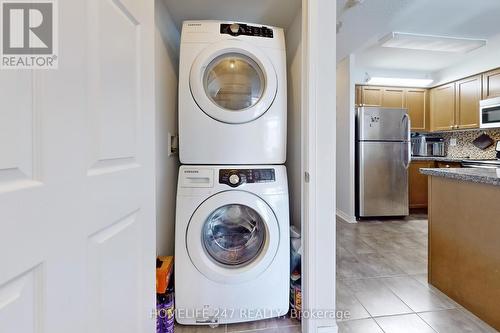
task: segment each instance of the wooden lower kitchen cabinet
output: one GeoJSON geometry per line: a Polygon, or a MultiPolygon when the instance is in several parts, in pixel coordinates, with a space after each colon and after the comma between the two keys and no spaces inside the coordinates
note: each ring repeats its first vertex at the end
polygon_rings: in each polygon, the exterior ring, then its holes
{"type": "Polygon", "coordinates": [[[490,185],[429,175],[429,282],[438,289],[496,329],[500,331],[500,204],[500,186],[490,185]]]}
{"type": "Polygon", "coordinates": [[[436,167],[439,168],[461,168],[462,166],[460,162],[436,162],[436,167]]]}
{"type": "Polygon", "coordinates": [[[428,206],[428,176],[424,175],[419,172],[420,168],[434,168],[436,164],[432,161],[412,161],[409,168],[409,209],[426,209],[428,206]]]}

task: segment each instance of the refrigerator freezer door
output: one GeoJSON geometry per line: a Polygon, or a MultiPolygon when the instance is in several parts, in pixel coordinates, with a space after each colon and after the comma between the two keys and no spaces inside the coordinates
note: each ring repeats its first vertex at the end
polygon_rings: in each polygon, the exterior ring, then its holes
{"type": "Polygon", "coordinates": [[[410,141],[410,124],[406,109],[376,108],[378,107],[362,107],[357,109],[357,125],[358,141],[410,141]]]}
{"type": "Polygon", "coordinates": [[[404,216],[409,215],[408,188],[409,142],[358,142],[358,213],[359,217],[382,216],[404,216]]]}

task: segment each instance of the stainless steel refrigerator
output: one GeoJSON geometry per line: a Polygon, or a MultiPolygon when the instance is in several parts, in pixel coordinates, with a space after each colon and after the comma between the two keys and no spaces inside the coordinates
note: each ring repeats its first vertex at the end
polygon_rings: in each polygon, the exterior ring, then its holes
{"type": "Polygon", "coordinates": [[[405,216],[409,214],[408,189],[408,169],[411,158],[410,125],[410,120],[406,109],[402,109],[371,107],[359,107],[356,112],[356,180],[357,194],[356,207],[357,217],[405,216]]]}

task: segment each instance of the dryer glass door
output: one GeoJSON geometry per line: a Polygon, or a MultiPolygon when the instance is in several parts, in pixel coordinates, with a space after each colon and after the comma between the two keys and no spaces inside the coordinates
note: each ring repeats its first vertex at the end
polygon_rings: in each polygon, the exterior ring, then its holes
{"type": "Polygon", "coordinates": [[[264,52],[254,45],[239,40],[226,40],[209,46],[198,55],[191,68],[189,82],[192,95],[199,108],[208,116],[223,123],[237,124],[250,122],[259,118],[271,107],[277,94],[278,84],[275,68],[264,52]]]}
{"type": "Polygon", "coordinates": [[[262,249],[266,239],[266,231],[265,224],[258,212],[247,206],[239,204],[229,204],[216,209],[206,220],[204,225],[202,234],[204,246],[208,254],[217,262],[226,265],[233,266],[237,266],[246,264],[257,258],[262,249]]]}
{"type": "Polygon", "coordinates": [[[204,87],[206,93],[213,103],[229,111],[234,111],[238,112],[248,108],[256,104],[262,96],[266,84],[264,75],[258,64],[249,57],[245,55],[237,53],[228,53],[215,58],[208,66],[204,78],[204,87]]]}

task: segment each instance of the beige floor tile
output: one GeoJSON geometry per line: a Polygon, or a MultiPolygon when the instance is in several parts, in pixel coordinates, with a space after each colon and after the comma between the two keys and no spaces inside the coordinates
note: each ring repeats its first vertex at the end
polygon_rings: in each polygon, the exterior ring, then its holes
{"type": "Polygon", "coordinates": [[[498,332],[474,316],[466,312],[459,309],[454,309],[452,310],[448,310],[432,312],[418,313],[419,316],[439,333],[494,333],[498,332]]]}
{"type": "Polygon", "coordinates": [[[302,323],[298,320],[294,318],[291,318],[287,316],[283,317],[281,317],[276,319],[276,320],[278,327],[298,326],[302,325],[300,324],[302,323]]]}
{"type": "Polygon", "coordinates": [[[382,277],[400,275],[405,272],[395,265],[394,262],[386,258],[378,253],[363,253],[355,255],[359,263],[368,268],[364,271],[368,272],[363,277],[382,277]]]}
{"type": "Polygon", "coordinates": [[[360,320],[355,320],[342,322],[338,322],[339,333],[384,333],[373,319],[362,319],[360,320]]]}
{"type": "Polygon", "coordinates": [[[274,317],[270,319],[260,320],[256,321],[239,323],[235,324],[228,324],[227,327],[227,332],[246,332],[250,331],[266,329],[271,328],[277,328],[278,326],[277,321],[274,317]]]}
{"type": "Polygon", "coordinates": [[[284,327],[274,328],[259,330],[244,332],[247,333],[301,333],[301,330],[300,326],[287,326],[289,327],[284,327]]]}
{"type": "Polygon", "coordinates": [[[402,270],[406,274],[425,274],[427,271],[427,260],[422,258],[416,253],[412,253],[407,249],[406,251],[390,252],[382,252],[382,254],[386,259],[391,261],[394,265],[402,270]]]}
{"type": "Polygon", "coordinates": [[[372,317],[381,316],[386,316],[411,313],[414,312],[403,302],[379,279],[360,279],[358,280],[346,280],[345,283],[354,294],[355,296],[363,306],[369,313],[372,317]]]}
{"type": "MultiPolygon", "coordinates": [[[[376,321],[385,333],[436,333],[430,326],[415,314],[410,314],[406,315],[375,318],[376,321]]],[[[453,333],[455,332],[449,331],[449,333],[453,333]]]]}
{"type": "Polygon", "coordinates": [[[441,297],[433,292],[431,290],[412,278],[404,276],[406,277],[396,277],[383,279],[383,281],[399,298],[415,312],[432,311],[455,308],[455,305],[446,299],[441,297]]]}
{"type": "Polygon", "coordinates": [[[175,333],[225,333],[226,331],[226,326],[224,325],[219,325],[218,327],[212,328],[208,326],[200,326],[182,325],[176,324],[175,327],[175,333]]]}
{"type": "Polygon", "coordinates": [[[343,281],[339,280],[338,279],[336,287],[337,292],[336,295],[336,311],[349,312],[348,320],[360,319],[365,318],[369,318],[370,316],[366,310],[361,304],[343,281]]]}
{"type": "Polygon", "coordinates": [[[427,279],[427,274],[421,274],[417,275],[413,275],[409,277],[411,277],[433,292],[433,293],[437,295],[441,298],[452,304],[456,308],[463,309],[463,307],[458,303],[436,288],[427,282],[428,278],[427,279]]]}

